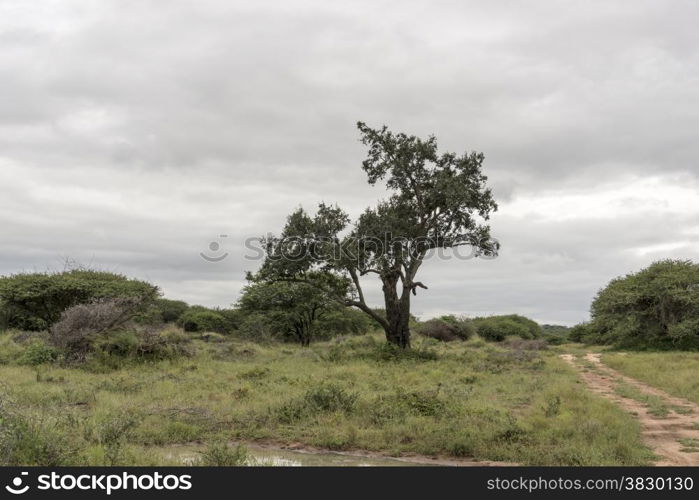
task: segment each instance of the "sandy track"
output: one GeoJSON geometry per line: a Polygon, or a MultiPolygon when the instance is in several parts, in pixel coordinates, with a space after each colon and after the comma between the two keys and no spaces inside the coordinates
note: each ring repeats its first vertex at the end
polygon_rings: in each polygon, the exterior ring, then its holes
{"type": "Polygon", "coordinates": [[[584,358],[593,365],[594,369],[585,369],[572,354],[562,354],[562,358],[574,367],[590,390],[614,402],[627,411],[637,417],[641,425],[643,440],[660,458],[655,465],[668,466],[699,466],[699,452],[681,451],[686,448],[679,439],[699,439],[699,429],[695,428],[695,422],[699,422],[699,405],[683,399],[672,396],[658,389],[623,375],[602,363],[599,354],[589,352],[584,358]],[[682,414],[672,411],[665,418],[651,414],[644,403],[617,394],[615,390],[620,381],[632,386],[643,393],[660,398],[671,407],[682,407],[682,414]]]}

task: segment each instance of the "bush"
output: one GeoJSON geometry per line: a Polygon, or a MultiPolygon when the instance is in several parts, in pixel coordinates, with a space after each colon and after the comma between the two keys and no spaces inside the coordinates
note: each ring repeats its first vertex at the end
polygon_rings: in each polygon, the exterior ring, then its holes
{"type": "Polygon", "coordinates": [[[219,333],[229,333],[229,323],[225,316],[220,313],[202,308],[192,308],[180,316],[178,323],[187,332],[205,332],[209,331],[219,333]]]}
{"type": "Polygon", "coordinates": [[[168,327],[160,330],[135,328],[131,330],[117,331],[99,338],[94,347],[103,360],[105,356],[110,357],[148,361],[156,361],[191,356],[193,352],[190,338],[180,330],[174,327],[168,327]]]}
{"type": "Polygon", "coordinates": [[[22,354],[24,350],[21,346],[12,339],[10,335],[0,333],[0,365],[5,364],[10,364],[16,362],[17,360],[22,354]]]}
{"type": "Polygon", "coordinates": [[[539,339],[529,340],[518,338],[511,338],[513,337],[503,340],[503,345],[513,350],[535,351],[548,349],[547,341],[544,339],[539,339]]]}
{"type": "Polygon", "coordinates": [[[367,353],[367,358],[382,361],[433,361],[439,358],[438,354],[433,350],[428,347],[424,347],[408,349],[404,349],[392,343],[383,342],[367,353]]]}
{"type": "Polygon", "coordinates": [[[197,465],[222,467],[227,466],[241,466],[248,465],[251,461],[246,448],[242,445],[230,446],[225,443],[216,442],[210,445],[204,451],[200,452],[201,457],[197,465]]]}
{"type": "Polygon", "coordinates": [[[275,412],[277,419],[283,423],[290,423],[305,418],[311,418],[321,413],[340,412],[347,414],[354,412],[356,405],[358,395],[347,391],[338,385],[330,383],[331,384],[322,384],[308,389],[302,398],[293,400],[286,403],[277,408],[275,412]]]}
{"type": "Polygon", "coordinates": [[[260,342],[271,341],[275,336],[275,322],[266,315],[262,313],[251,313],[246,315],[240,326],[238,333],[242,337],[260,342]]]}
{"type": "Polygon", "coordinates": [[[63,312],[74,305],[86,303],[101,299],[124,297],[134,298],[141,304],[152,303],[158,296],[158,288],[146,282],[131,279],[113,273],[79,269],[60,273],[42,273],[18,274],[0,278],[0,301],[3,305],[5,320],[9,326],[26,330],[40,330],[47,329],[58,320],[63,312]]]}
{"type": "Polygon", "coordinates": [[[18,407],[4,393],[0,392],[0,466],[38,466],[51,467],[69,465],[75,465],[78,461],[78,449],[76,445],[74,422],[58,418],[49,418],[44,415],[37,415],[19,411],[18,407]]]}
{"type": "Polygon", "coordinates": [[[333,309],[326,312],[317,320],[315,325],[316,335],[317,339],[326,339],[342,335],[350,335],[363,334],[373,330],[375,322],[365,313],[358,310],[345,307],[333,309]]]}
{"type": "Polygon", "coordinates": [[[534,321],[519,315],[502,315],[477,318],[473,320],[479,336],[486,340],[495,341],[501,341],[510,336],[519,337],[525,339],[532,339],[540,337],[542,333],[539,325],[534,321]]]}
{"type": "Polygon", "coordinates": [[[189,305],[183,301],[173,300],[162,298],[160,298],[155,301],[154,307],[159,313],[162,322],[169,323],[176,323],[182,315],[189,309],[189,305]]]}
{"type": "Polygon", "coordinates": [[[318,348],[314,351],[320,359],[331,362],[341,362],[353,360],[385,361],[398,362],[409,361],[418,362],[438,360],[439,356],[433,348],[424,345],[410,349],[404,349],[396,345],[385,342],[368,335],[338,338],[330,344],[329,348],[318,348]]]}
{"type": "Polygon", "coordinates": [[[102,448],[104,453],[104,465],[109,466],[119,465],[124,458],[124,449],[127,442],[134,429],[138,424],[138,420],[135,415],[127,411],[120,411],[105,415],[99,418],[93,430],[95,438],[102,448]]]}
{"type": "Polygon", "coordinates": [[[341,387],[332,383],[325,384],[309,389],[304,396],[304,402],[306,407],[312,411],[323,412],[330,412],[339,411],[345,413],[350,413],[354,410],[357,398],[357,394],[348,392],[341,387]]]}
{"type": "Polygon", "coordinates": [[[453,316],[443,316],[443,317],[429,320],[419,324],[416,328],[418,334],[446,342],[457,340],[467,340],[477,333],[475,327],[471,321],[467,319],[459,319],[453,316]]]}
{"type": "Polygon", "coordinates": [[[589,331],[584,337],[585,341],[626,347],[699,349],[699,265],[688,260],[665,260],[654,263],[645,269],[611,281],[608,286],[598,293],[591,306],[591,320],[587,327],[589,331]]]}
{"type": "Polygon", "coordinates": [[[370,413],[370,417],[373,423],[380,424],[393,420],[398,421],[403,421],[407,415],[435,417],[441,417],[447,415],[450,410],[450,406],[447,400],[440,397],[436,392],[418,391],[413,391],[407,392],[399,388],[394,394],[384,395],[378,396],[372,403],[370,413]]]}
{"type": "Polygon", "coordinates": [[[60,320],[49,329],[49,341],[56,347],[64,351],[69,360],[78,360],[84,358],[87,353],[93,350],[93,344],[99,335],[116,329],[124,325],[130,320],[141,305],[140,298],[115,298],[99,300],[89,304],[80,304],[72,307],[62,313],[60,320]]]}
{"type": "Polygon", "coordinates": [[[570,341],[569,335],[570,335],[571,328],[561,325],[550,325],[546,324],[541,326],[543,334],[543,337],[549,345],[560,345],[566,343],[570,341]]]}
{"type": "Polygon", "coordinates": [[[584,342],[588,341],[593,334],[593,331],[590,327],[589,323],[581,323],[571,327],[568,337],[571,342],[584,342]]]}
{"type": "Polygon", "coordinates": [[[53,347],[40,340],[36,340],[29,344],[19,358],[17,363],[24,365],[36,366],[42,364],[55,362],[59,356],[59,352],[53,347]]]}

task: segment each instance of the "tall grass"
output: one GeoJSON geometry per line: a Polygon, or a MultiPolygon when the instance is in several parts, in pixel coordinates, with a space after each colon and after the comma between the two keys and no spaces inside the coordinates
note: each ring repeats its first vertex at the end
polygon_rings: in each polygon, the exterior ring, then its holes
{"type": "MultiPolygon", "coordinates": [[[[507,461],[531,465],[637,465],[649,463],[653,456],[641,443],[635,420],[610,402],[584,391],[575,373],[551,351],[525,351],[484,342],[480,339],[446,344],[429,339],[416,339],[415,352],[405,355],[387,349],[379,336],[367,335],[330,341],[307,348],[279,344],[259,345],[237,340],[215,343],[197,342],[194,357],[128,364],[99,370],[49,364],[26,366],[7,360],[0,367],[0,379],[8,382],[0,390],[12,399],[17,417],[29,421],[70,416],[70,422],[56,431],[70,437],[74,452],[64,463],[139,465],[168,463],[154,453],[154,447],[191,443],[225,443],[231,441],[258,440],[302,444],[336,450],[362,449],[398,455],[412,453],[507,461]]],[[[220,445],[211,445],[212,455],[228,460],[220,445]]],[[[1,335],[0,346],[23,350],[1,335]]],[[[24,465],[34,464],[27,454],[24,465]]]]}
{"type": "Polygon", "coordinates": [[[684,398],[699,404],[699,353],[695,352],[636,352],[618,353],[610,352],[603,355],[603,361],[611,367],[626,375],[666,391],[670,394],[684,398]]]}

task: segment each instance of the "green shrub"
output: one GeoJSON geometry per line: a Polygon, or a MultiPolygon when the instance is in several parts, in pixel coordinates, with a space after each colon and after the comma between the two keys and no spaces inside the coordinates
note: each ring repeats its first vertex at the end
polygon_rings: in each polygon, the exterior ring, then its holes
{"type": "Polygon", "coordinates": [[[75,421],[60,417],[47,417],[46,415],[31,413],[26,409],[20,412],[16,404],[9,399],[6,394],[0,393],[0,466],[37,466],[52,467],[79,464],[78,441],[75,436],[78,430],[75,426],[75,421]]]}
{"type": "Polygon", "coordinates": [[[517,337],[524,339],[532,339],[540,337],[542,333],[539,325],[534,321],[519,315],[502,315],[498,316],[494,316],[475,318],[473,322],[477,330],[479,336],[486,340],[495,341],[501,341],[510,336],[517,337]]]}
{"type": "Polygon", "coordinates": [[[320,413],[340,412],[346,414],[350,414],[355,411],[358,394],[346,391],[345,389],[335,384],[329,383],[312,387],[306,391],[302,398],[292,400],[278,407],[274,412],[277,419],[283,423],[292,423],[303,418],[311,418],[320,413]]]}
{"type": "Polygon", "coordinates": [[[588,332],[583,339],[588,342],[611,344],[622,347],[699,349],[699,264],[686,260],[666,260],[657,262],[642,270],[613,280],[604,289],[599,291],[591,306],[591,321],[587,326],[588,332]]]}
{"type": "Polygon", "coordinates": [[[403,349],[398,346],[382,341],[377,341],[374,337],[367,335],[366,336],[339,338],[327,349],[316,352],[321,359],[332,362],[341,362],[356,359],[361,359],[373,361],[389,361],[393,362],[412,361],[436,361],[439,357],[435,350],[427,346],[421,346],[410,349],[403,349]]]}
{"type": "Polygon", "coordinates": [[[343,307],[342,308],[332,309],[326,312],[316,321],[315,330],[317,339],[327,339],[341,335],[348,335],[363,334],[371,331],[374,327],[374,321],[365,313],[359,310],[343,307]]]}
{"type": "Polygon", "coordinates": [[[54,362],[59,358],[59,354],[58,350],[51,346],[40,340],[35,340],[29,344],[19,358],[18,364],[34,366],[54,362]]]}
{"type": "Polygon", "coordinates": [[[407,415],[435,417],[441,417],[447,415],[450,410],[450,406],[447,400],[440,397],[437,392],[419,391],[405,391],[401,389],[392,394],[378,396],[372,403],[370,409],[370,418],[373,423],[380,424],[392,421],[403,421],[407,415]]]}
{"type": "Polygon", "coordinates": [[[192,308],[180,316],[178,323],[187,332],[204,332],[209,331],[219,333],[228,333],[229,329],[228,322],[225,316],[217,312],[210,310],[204,310],[192,308]]]}
{"type": "Polygon", "coordinates": [[[585,342],[589,341],[594,334],[593,330],[590,328],[589,323],[581,323],[571,327],[568,337],[571,342],[585,342]]]}
{"type": "Polygon", "coordinates": [[[87,303],[100,299],[123,297],[137,298],[144,305],[153,302],[158,295],[158,288],[146,282],[130,279],[114,273],[80,269],[58,273],[33,273],[0,277],[0,301],[3,305],[3,316],[8,326],[26,330],[43,330],[48,328],[58,320],[63,312],[74,305],[87,303]]]}
{"type": "Polygon", "coordinates": [[[238,466],[247,465],[252,461],[244,445],[239,444],[235,446],[230,446],[225,443],[218,442],[209,445],[204,451],[200,452],[200,459],[197,465],[223,467],[238,466]]]}
{"type": "Polygon", "coordinates": [[[570,341],[569,335],[570,335],[571,328],[561,325],[553,325],[545,324],[541,326],[543,334],[543,338],[546,340],[549,345],[560,345],[566,343],[570,341]]]}
{"type": "Polygon", "coordinates": [[[325,412],[330,412],[339,411],[345,413],[350,413],[354,410],[358,394],[349,392],[335,384],[330,383],[314,387],[310,389],[305,393],[304,398],[305,406],[312,411],[325,412]]]}
{"type": "Polygon", "coordinates": [[[408,349],[404,349],[394,344],[383,342],[367,353],[367,358],[382,361],[433,361],[439,359],[438,353],[428,347],[423,347],[408,349]]]}
{"type": "Polygon", "coordinates": [[[160,319],[166,323],[176,323],[182,315],[189,309],[189,305],[185,301],[172,300],[163,298],[159,298],[155,302],[154,306],[160,314],[160,319]]]}
{"type": "Polygon", "coordinates": [[[153,361],[178,358],[192,355],[191,340],[186,334],[172,325],[161,330],[143,329],[116,331],[101,337],[95,342],[95,349],[103,362],[106,357],[112,357],[126,359],[153,361]]]}
{"type": "Polygon", "coordinates": [[[23,348],[14,341],[9,334],[0,334],[0,365],[14,363],[23,354],[23,348]]]}
{"type": "Polygon", "coordinates": [[[460,319],[453,316],[443,316],[440,318],[432,319],[417,325],[416,330],[418,334],[441,341],[448,342],[456,340],[467,340],[475,335],[476,329],[472,322],[467,319],[460,319]]]}
{"type": "Polygon", "coordinates": [[[138,423],[138,419],[133,413],[126,411],[120,411],[101,416],[96,423],[93,430],[95,438],[103,449],[104,455],[104,465],[111,466],[119,465],[124,457],[124,448],[134,430],[138,423]]]}

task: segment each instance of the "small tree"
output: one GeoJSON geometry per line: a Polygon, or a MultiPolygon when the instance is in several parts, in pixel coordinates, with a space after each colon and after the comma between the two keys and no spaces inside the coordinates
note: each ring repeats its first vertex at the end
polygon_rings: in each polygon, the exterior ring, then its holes
{"type": "Polygon", "coordinates": [[[29,330],[40,330],[47,329],[59,319],[64,311],[78,304],[84,304],[103,299],[122,298],[131,298],[144,307],[152,303],[160,294],[157,287],[148,283],[113,273],[81,269],[58,273],[31,273],[0,277],[0,298],[9,326],[29,330]]]}
{"type": "Polygon", "coordinates": [[[699,265],[688,260],[665,260],[654,263],[646,269],[613,280],[603,289],[599,291],[591,306],[592,321],[586,326],[588,333],[584,338],[588,341],[616,344],[624,346],[675,347],[699,348],[699,265]]]}
{"type": "Polygon", "coordinates": [[[484,157],[482,153],[438,153],[436,139],[432,136],[425,140],[401,133],[395,135],[385,127],[373,129],[359,121],[358,126],[362,143],[368,147],[368,156],[362,166],[371,185],[384,180],[391,195],[373,208],[368,208],[351,227],[348,215],[338,207],[321,204],[313,217],[300,208],[290,215],[280,238],[265,238],[267,257],[260,271],[249,279],[259,282],[286,281],[311,284],[341,304],[358,308],[370,316],[384,329],[387,341],[405,348],[410,347],[410,298],[417,288],[428,288],[415,278],[428,252],[436,248],[445,249],[470,244],[474,255],[496,256],[499,245],[490,238],[488,225],[484,223],[497,208],[481,168],[484,157]],[[386,313],[378,313],[367,304],[359,277],[369,274],[377,276],[381,281],[386,313]],[[324,285],[319,275],[342,277],[350,280],[353,286],[342,295],[324,285]]]}
{"type": "MultiPolygon", "coordinates": [[[[277,282],[253,282],[246,286],[239,301],[239,307],[245,313],[263,313],[273,329],[286,337],[291,338],[303,345],[308,347],[314,336],[314,327],[317,320],[330,311],[339,307],[336,301],[331,298],[323,289],[307,283],[295,282],[275,281],[277,282]]],[[[336,294],[343,296],[350,285],[346,280],[334,279],[331,284],[326,276],[325,287],[333,287],[336,294]]],[[[318,280],[322,280],[321,276],[314,276],[318,280]]]]}

